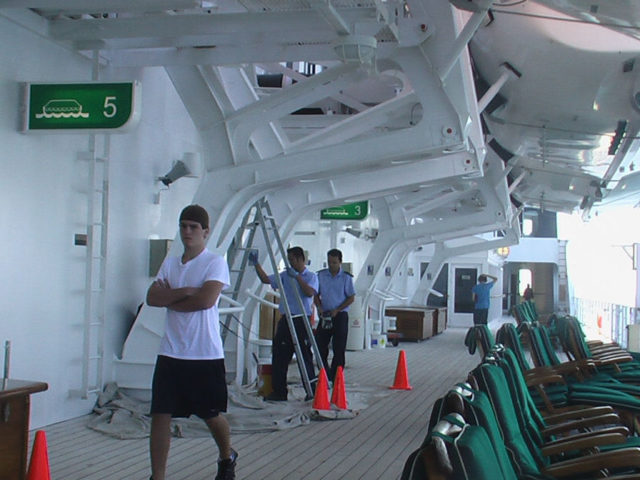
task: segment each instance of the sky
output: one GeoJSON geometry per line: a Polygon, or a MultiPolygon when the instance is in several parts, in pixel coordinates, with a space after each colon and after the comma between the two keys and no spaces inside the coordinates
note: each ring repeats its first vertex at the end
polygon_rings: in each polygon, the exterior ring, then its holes
{"type": "Polygon", "coordinates": [[[637,271],[633,269],[632,252],[633,242],[640,242],[640,209],[629,206],[621,206],[597,210],[588,222],[584,222],[579,214],[558,214],[558,239],[567,240],[567,260],[568,276],[573,288],[573,293],[576,297],[601,301],[623,305],[634,306],[636,302],[637,271]]]}

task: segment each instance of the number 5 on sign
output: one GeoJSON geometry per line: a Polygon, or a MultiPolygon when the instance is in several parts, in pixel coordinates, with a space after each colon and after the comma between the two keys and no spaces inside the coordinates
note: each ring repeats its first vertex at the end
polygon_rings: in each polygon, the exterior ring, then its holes
{"type": "Polygon", "coordinates": [[[107,96],[105,98],[103,115],[108,118],[111,118],[115,116],[117,112],[117,107],[115,103],[116,97],[114,96],[107,96]]]}

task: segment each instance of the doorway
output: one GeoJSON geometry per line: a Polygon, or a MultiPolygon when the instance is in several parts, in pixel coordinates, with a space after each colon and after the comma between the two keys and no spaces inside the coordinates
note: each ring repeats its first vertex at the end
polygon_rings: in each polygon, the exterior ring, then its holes
{"type": "Polygon", "coordinates": [[[451,319],[452,326],[471,326],[473,323],[473,318],[474,304],[472,290],[473,286],[477,283],[478,270],[478,266],[473,267],[469,266],[460,266],[453,269],[453,289],[452,305],[449,306],[449,311],[452,312],[451,319]]]}

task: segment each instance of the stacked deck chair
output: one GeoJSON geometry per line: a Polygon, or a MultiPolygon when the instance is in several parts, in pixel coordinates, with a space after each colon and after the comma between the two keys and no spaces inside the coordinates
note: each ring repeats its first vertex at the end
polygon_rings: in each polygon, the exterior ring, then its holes
{"type": "MultiPolygon", "coordinates": [[[[549,480],[557,478],[591,479],[604,477],[619,480],[629,480],[640,476],[632,472],[640,467],[640,449],[626,448],[618,452],[598,453],[594,450],[599,445],[610,443],[622,444],[626,441],[625,428],[614,427],[595,433],[582,433],[554,441],[544,447],[545,454],[558,457],[553,464],[541,468],[533,455],[526,455],[528,447],[523,444],[521,452],[511,449],[503,436],[503,429],[487,395],[467,384],[459,384],[441,399],[437,401],[431,415],[429,432],[422,446],[410,455],[405,465],[401,480],[427,479],[432,480],[448,479],[481,480],[549,480]],[[625,475],[611,475],[612,469],[626,471],[625,475]],[[563,454],[568,451],[577,452],[571,458],[563,454]]],[[[576,429],[574,425],[565,430],[576,429]]]]}
{"type": "Polygon", "coordinates": [[[584,386],[594,386],[603,387],[625,392],[640,397],[640,385],[625,383],[620,380],[619,372],[610,373],[596,366],[596,361],[586,359],[561,362],[553,348],[548,329],[543,326],[533,326],[528,329],[532,355],[535,365],[549,367],[559,372],[573,385],[577,388],[584,386]]]}
{"type": "MultiPolygon", "coordinates": [[[[540,474],[557,478],[565,477],[585,479],[617,474],[625,475],[621,478],[640,478],[640,448],[635,447],[635,437],[626,437],[623,430],[608,430],[601,436],[596,432],[589,434],[581,433],[571,442],[566,438],[551,438],[546,442],[539,440],[547,436],[560,433],[562,424],[553,426],[541,431],[523,423],[519,401],[512,397],[509,387],[509,382],[502,368],[498,365],[483,363],[472,372],[473,377],[478,384],[478,388],[486,393],[498,422],[505,447],[518,473],[518,478],[540,478],[540,474]],[[603,451],[599,450],[605,446],[611,447],[614,445],[620,448],[603,451]],[[569,471],[573,468],[584,468],[583,472],[569,471]]],[[[586,427],[574,425],[565,427],[577,432],[586,427]]],[[[603,419],[605,425],[609,425],[612,419],[603,419]]]]}
{"type": "Polygon", "coordinates": [[[581,324],[575,317],[565,316],[558,320],[558,333],[564,350],[568,358],[574,360],[591,362],[599,371],[607,373],[624,382],[640,384],[640,363],[635,356],[614,343],[606,344],[599,342],[587,342],[581,324]]]}
{"type": "MultiPolygon", "coordinates": [[[[518,419],[523,430],[530,432],[530,437],[540,445],[545,441],[545,437],[558,434],[559,424],[569,418],[578,419],[582,422],[581,428],[593,428],[612,421],[616,424],[625,424],[629,422],[613,411],[618,405],[601,405],[602,397],[598,397],[598,402],[591,401],[592,407],[586,406],[579,406],[558,414],[545,415],[537,408],[532,400],[514,354],[508,349],[495,351],[496,363],[502,370],[507,380],[512,399],[517,407],[518,419]]],[[[626,446],[635,446],[640,447],[640,438],[633,436],[626,442],[626,446]]],[[[618,446],[607,446],[600,449],[607,450],[619,448],[618,446]]],[[[626,428],[627,435],[630,430],[626,428]]],[[[619,401],[614,395],[614,400],[619,401]]]]}
{"type": "Polygon", "coordinates": [[[554,412],[582,405],[608,405],[614,407],[625,423],[634,432],[638,432],[638,418],[640,414],[640,390],[638,386],[625,384],[605,375],[595,376],[585,379],[579,368],[581,362],[567,362],[563,364],[559,361],[553,350],[546,350],[545,345],[550,348],[550,341],[544,342],[545,327],[534,327],[522,329],[531,336],[532,355],[537,367],[529,370],[521,360],[524,356],[514,328],[506,324],[499,330],[498,338],[504,341],[514,352],[509,351],[509,357],[513,356],[513,368],[519,369],[528,386],[534,388],[533,398],[536,408],[554,412]],[[540,358],[547,359],[543,363],[540,358]]]}

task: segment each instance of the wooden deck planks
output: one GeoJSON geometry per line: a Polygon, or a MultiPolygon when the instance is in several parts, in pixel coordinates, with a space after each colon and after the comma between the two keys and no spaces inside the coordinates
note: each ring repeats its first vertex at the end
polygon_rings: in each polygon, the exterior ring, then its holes
{"type": "MultiPolygon", "coordinates": [[[[355,384],[374,389],[379,393],[357,417],[349,420],[313,421],[308,425],[280,431],[249,434],[233,434],[233,444],[240,454],[237,470],[237,479],[274,480],[343,480],[372,479],[391,480],[399,477],[407,457],[423,440],[433,403],[458,381],[462,381],[479,360],[468,354],[463,344],[465,329],[449,329],[444,333],[421,343],[402,342],[399,347],[348,353],[345,374],[347,389],[355,384]],[[411,391],[392,391],[387,388],[393,383],[399,349],[406,351],[411,391]]],[[[118,440],[88,429],[86,423],[89,417],[82,417],[46,427],[52,480],[146,480],[149,476],[148,439],[118,440]]],[[[213,479],[216,471],[217,448],[211,438],[172,439],[167,478],[173,480],[198,480],[213,479]]]]}

